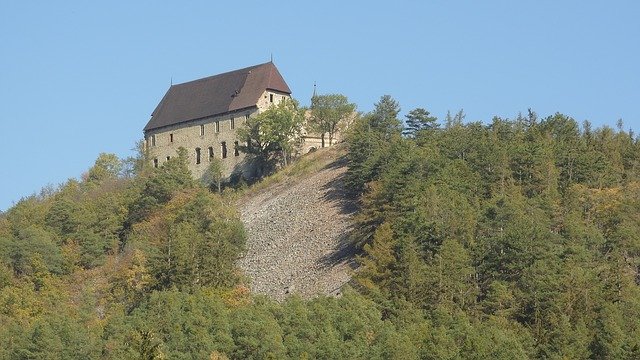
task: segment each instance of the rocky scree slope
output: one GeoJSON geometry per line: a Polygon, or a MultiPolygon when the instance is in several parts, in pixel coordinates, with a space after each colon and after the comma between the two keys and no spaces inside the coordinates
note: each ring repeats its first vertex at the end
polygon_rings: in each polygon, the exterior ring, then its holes
{"type": "Polygon", "coordinates": [[[309,298],[319,294],[339,296],[341,287],[350,280],[355,265],[353,248],[347,239],[350,228],[350,220],[356,209],[343,186],[346,163],[342,149],[330,148],[320,150],[301,159],[292,169],[303,168],[303,174],[285,175],[275,183],[256,191],[250,191],[239,200],[238,204],[247,233],[247,250],[245,256],[238,261],[238,265],[249,279],[252,292],[267,295],[281,301],[290,294],[298,294],[304,298],[309,298]]]}

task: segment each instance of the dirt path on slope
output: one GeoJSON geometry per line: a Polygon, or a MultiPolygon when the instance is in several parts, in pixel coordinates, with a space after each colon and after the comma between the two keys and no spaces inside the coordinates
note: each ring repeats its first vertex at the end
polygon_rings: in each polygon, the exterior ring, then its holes
{"type": "Polygon", "coordinates": [[[353,248],[347,243],[347,235],[350,229],[350,219],[355,210],[353,203],[346,195],[343,185],[346,163],[344,159],[338,159],[318,171],[295,181],[279,183],[250,196],[239,204],[242,217],[248,235],[246,256],[237,262],[251,280],[250,287],[254,293],[264,294],[279,300],[283,299],[289,294],[295,293],[307,298],[320,294],[339,296],[341,286],[350,281],[353,265],[353,248]]]}

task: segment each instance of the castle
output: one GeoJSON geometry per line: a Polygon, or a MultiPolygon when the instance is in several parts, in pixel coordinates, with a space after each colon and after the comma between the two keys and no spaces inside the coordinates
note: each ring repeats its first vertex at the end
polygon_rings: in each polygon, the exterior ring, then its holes
{"type": "Polygon", "coordinates": [[[201,178],[213,159],[221,159],[223,167],[223,176],[227,177],[234,173],[250,177],[253,171],[245,160],[245,155],[238,150],[236,131],[246,120],[271,106],[291,97],[291,90],[272,61],[264,64],[257,65],[171,86],[153,112],[149,121],[144,128],[145,144],[154,167],[158,167],[164,162],[177,155],[178,148],[183,146],[188,152],[188,166],[194,178],[201,178]]]}

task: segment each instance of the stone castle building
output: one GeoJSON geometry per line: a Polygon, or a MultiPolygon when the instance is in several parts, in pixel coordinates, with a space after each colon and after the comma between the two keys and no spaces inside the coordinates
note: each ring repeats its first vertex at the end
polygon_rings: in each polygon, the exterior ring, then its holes
{"type": "Polygon", "coordinates": [[[224,171],[223,175],[227,177],[234,173],[252,177],[252,170],[245,160],[245,155],[237,149],[238,143],[235,132],[249,118],[265,110],[270,106],[291,97],[291,91],[281,74],[272,62],[266,63],[171,86],[153,112],[149,121],[144,128],[145,143],[155,168],[176,155],[178,148],[182,147],[187,150],[189,168],[194,178],[201,178],[214,158],[221,159],[224,171]]]}

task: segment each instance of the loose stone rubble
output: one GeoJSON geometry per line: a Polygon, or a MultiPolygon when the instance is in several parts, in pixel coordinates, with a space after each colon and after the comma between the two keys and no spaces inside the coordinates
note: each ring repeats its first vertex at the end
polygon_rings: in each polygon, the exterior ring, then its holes
{"type": "Polygon", "coordinates": [[[356,208],[343,187],[343,179],[346,169],[345,160],[339,159],[317,172],[294,182],[283,182],[265,189],[245,200],[240,205],[241,216],[247,231],[247,253],[237,263],[250,280],[250,287],[254,293],[267,295],[278,300],[295,293],[307,298],[320,294],[339,296],[341,287],[350,280],[354,265],[354,252],[347,239],[350,228],[350,219],[356,208]]]}

